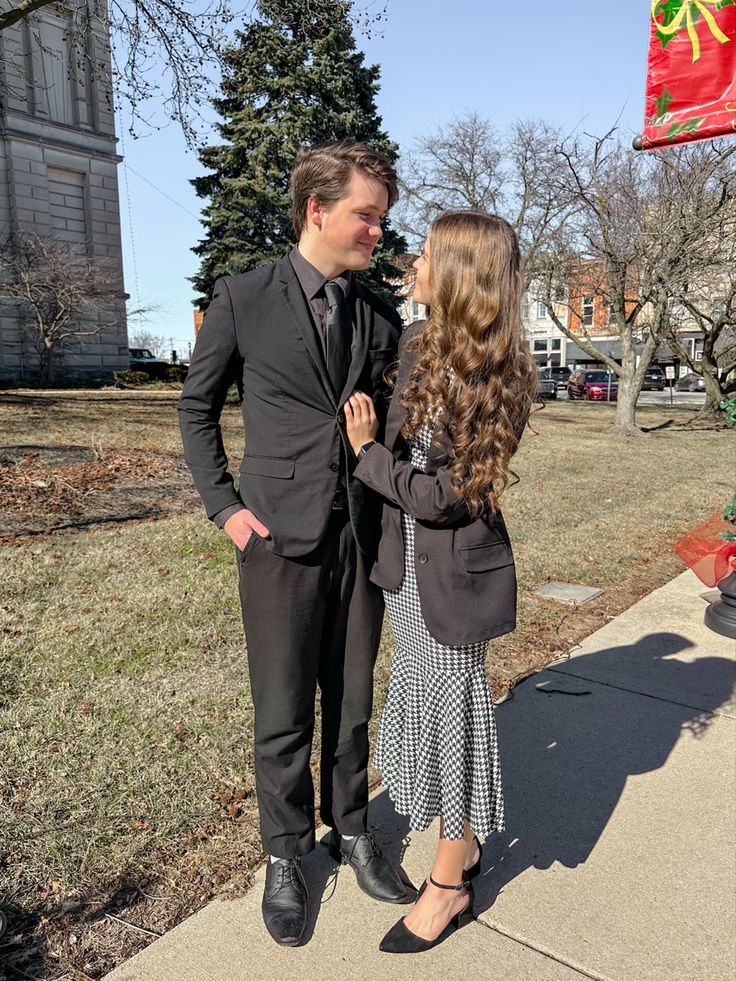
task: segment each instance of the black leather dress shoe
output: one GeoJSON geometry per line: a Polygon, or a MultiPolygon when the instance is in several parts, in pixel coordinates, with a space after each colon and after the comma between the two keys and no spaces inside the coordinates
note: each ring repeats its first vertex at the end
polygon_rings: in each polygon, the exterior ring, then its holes
{"type": "Polygon", "coordinates": [[[366,832],[345,841],[334,831],[324,840],[333,859],[349,865],[355,870],[358,885],[365,893],[377,900],[392,903],[402,903],[407,901],[408,893],[397,872],[383,856],[373,834],[366,832]]]}
{"type": "Polygon", "coordinates": [[[274,940],[281,945],[294,946],[300,942],[306,926],[308,895],[298,858],[292,859],[279,859],[274,862],[268,861],[265,887],[262,904],[263,919],[267,929],[274,940]]]}

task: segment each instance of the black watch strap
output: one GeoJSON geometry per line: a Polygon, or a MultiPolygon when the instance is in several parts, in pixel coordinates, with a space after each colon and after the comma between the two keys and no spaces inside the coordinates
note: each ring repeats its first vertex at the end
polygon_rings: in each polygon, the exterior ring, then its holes
{"type": "Polygon", "coordinates": [[[376,440],[371,440],[363,445],[360,449],[357,456],[358,461],[362,459],[370,448],[375,445],[376,440]]]}

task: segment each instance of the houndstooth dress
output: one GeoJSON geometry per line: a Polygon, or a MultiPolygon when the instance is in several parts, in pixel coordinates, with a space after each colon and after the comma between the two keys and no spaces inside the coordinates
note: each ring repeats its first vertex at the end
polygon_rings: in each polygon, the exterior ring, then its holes
{"type": "MultiPolygon", "coordinates": [[[[396,644],[386,704],[384,708],[374,760],[398,812],[409,817],[413,830],[425,830],[436,816],[444,817],[444,837],[456,840],[463,837],[465,818],[479,838],[505,827],[499,756],[493,707],[485,671],[488,641],[453,647],[441,644],[430,635],[423,619],[415,574],[414,545],[415,518],[402,512],[405,572],[399,588],[383,591],[396,644]]],[[[433,430],[428,426],[409,441],[412,466],[425,471],[433,430]]]]}

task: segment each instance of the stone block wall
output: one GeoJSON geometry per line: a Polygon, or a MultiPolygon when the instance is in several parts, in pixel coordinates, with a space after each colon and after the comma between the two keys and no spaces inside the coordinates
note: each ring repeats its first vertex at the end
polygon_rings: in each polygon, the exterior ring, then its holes
{"type": "MultiPolygon", "coordinates": [[[[40,9],[36,14],[0,34],[0,239],[27,231],[52,241],[58,249],[82,252],[89,260],[100,260],[124,297],[117,168],[121,158],[117,155],[108,61],[99,22],[83,36],[73,26],[74,9],[98,0],[72,0],[40,9]],[[95,75],[86,67],[101,59],[108,67],[95,75]]],[[[128,341],[123,298],[95,312],[95,322],[78,324],[83,334],[66,345],[57,364],[57,379],[64,381],[110,378],[113,370],[128,368],[128,341]]],[[[0,383],[33,383],[38,371],[38,356],[26,326],[28,316],[16,301],[0,300],[0,383]]]]}

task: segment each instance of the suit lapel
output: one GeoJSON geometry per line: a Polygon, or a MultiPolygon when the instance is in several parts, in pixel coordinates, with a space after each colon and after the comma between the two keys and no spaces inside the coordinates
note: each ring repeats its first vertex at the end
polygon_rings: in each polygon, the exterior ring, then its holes
{"type": "Polygon", "coordinates": [[[404,353],[401,359],[387,418],[385,436],[385,445],[392,451],[396,449],[401,435],[401,430],[407,415],[406,411],[400,401],[400,394],[405,388],[410,376],[411,371],[418,356],[414,353],[404,353]]]}
{"type": "Polygon", "coordinates": [[[353,281],[352,304],[353,334],[351,348],[351,361],[345,385],[339,400],[339,406],[342,407],[354,390],[364,368],[372,334],[373,322],[373,312],[369,304],[364,301],[359,284],[353,281]]]}
{"type": "Polygon", "coordinates": [[[284,298],[291,311],[293,324],[296,332],[302,341],[312,362],[322,388],[327,396],[331,405],[336,408],[337,404],[327,370],[321,345],[317,336],[309,309],[295,272],[287,255],[279,261],[279,274],[284,298]]]}

